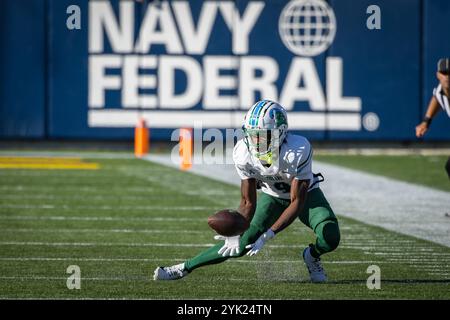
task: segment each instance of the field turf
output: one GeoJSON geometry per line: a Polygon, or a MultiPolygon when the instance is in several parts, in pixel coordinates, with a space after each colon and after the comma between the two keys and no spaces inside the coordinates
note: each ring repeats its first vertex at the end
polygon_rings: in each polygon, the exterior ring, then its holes
{"type": "Polygon", "coordinates": [[[450,192],[450,182],[444,167],[449,156],[441,156],[435,155],[431,156],[417,155],[394,155],[390,156],[380,155],[322,155],[314,155],[314,160],[322,161],[350,168],[369,172],[373,174],[385,176],[400,180],[417,184],[421,184],[430,187],[450,192]]]}
{"type": "Polygon", "coordinates": [[[322,259],[329,278],[328,284],[311,284],[299,253],[314,239],[312,231],[297,221],[273,240],[256,256],[229,260],[222,264],[201,268],[179,281],[152,281],[153,270],[160,265],[171,265],[193,256],[214,243],[212,232],[206,222],[208,216],[219,209],[238,207],[240,188],[138,159],[97,159],[83,159],[83,163],[97,163],[90,169],[0,169],[0,298],[59,298],[80,299],[84,298],[145,299],[450,299],[450,248],[367,225],[339,216],[342,238],[339,248],[322,259]],[[381,268],[381,290],[369,290],[365,284],[369,275],[366,271],[372,264],[381,268]],[[81,290],[69,290],[66,285],[69,275],[66,271],[70,265],[79,265],[81,272],[81,290]]]}

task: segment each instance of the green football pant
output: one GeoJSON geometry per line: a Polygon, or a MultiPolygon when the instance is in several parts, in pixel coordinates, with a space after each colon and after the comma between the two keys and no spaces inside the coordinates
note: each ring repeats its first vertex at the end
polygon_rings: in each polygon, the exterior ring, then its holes
{"type": "MultiPolygon", "coordinates": [[[[330,252],[337,248],[340,240],[340,234],[338,222],[328,202],[320,189],[320,187],[312,190],[308,193],[305,205],[298,218],[307,226],[313,230],[316,236],[316,242],[312,247],[312,255],[317,258],[324,253],[330,252]]],[[[266,230],[272,226],[282,213],[290,204],[290,200],[278,198],[262,193],[258,197],[256,211],[249,228],[240,238],[240,254],[231,258],[244,256],[249,250],[246,246],[255,242],[266,230]]],[[[216,264],[224,261],[231,257],[224,257],[218,254],[219,249],[224,245],[224,241],[220,241],[218,244],[202,252],[194,258],[190,259],[185,262],[185,269],[190,272],[199,267],[206,265],[216,264]]]]}

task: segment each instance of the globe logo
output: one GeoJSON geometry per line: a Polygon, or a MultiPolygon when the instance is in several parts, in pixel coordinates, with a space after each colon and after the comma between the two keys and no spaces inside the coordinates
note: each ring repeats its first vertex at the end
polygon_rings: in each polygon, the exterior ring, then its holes
{"type": "Polygon", "coordinates": [[[289,50],[295,54],[303,56],[315,56],[320,54],[326,50],[330,46],[334,39],[336,31],[336,21],[334,12],[330,6],[322,0],[295,0],[288,3],[281,13],[279,20],[279,33],[284,44],[289,50]]]}

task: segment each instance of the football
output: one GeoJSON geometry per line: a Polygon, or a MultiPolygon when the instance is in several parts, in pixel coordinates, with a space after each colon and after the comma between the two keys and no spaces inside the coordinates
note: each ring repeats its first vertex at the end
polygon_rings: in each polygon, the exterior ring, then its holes
{"type": "Polygon", "coordinates": [[[226,236],[228,237],[233,236],[240,235],[246,231],[249,226],[249,222],[238,212],[234,210],[226,209],[217,212],[208,218],[208,225],[220,235],[226,236]]]}

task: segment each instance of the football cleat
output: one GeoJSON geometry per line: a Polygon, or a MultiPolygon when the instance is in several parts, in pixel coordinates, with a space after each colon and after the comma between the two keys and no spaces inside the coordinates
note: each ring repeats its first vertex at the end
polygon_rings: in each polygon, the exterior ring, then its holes
{"type": "Polygon", "coordinates": [[[188,274],[188,272],[184,267],[184,263],[183,263],[181,264],[180,264],[168,267],[159,267],[155,269],[153,279],[156,280],[176,280],[182,278],[188,274]]]}
{"type": "Polygon", "coordinates": [[[307,247],[303,252],[303,259],[306,265],[309,272],[311,281],[314,283],[322,283],[327,281],[327,277],[324,270],[320,260],[320,258],[315,258],[310,254],[311,247],[307,247]]]}

